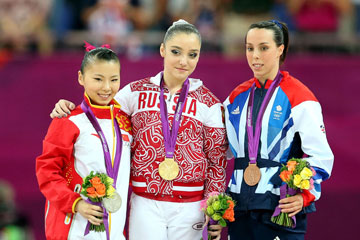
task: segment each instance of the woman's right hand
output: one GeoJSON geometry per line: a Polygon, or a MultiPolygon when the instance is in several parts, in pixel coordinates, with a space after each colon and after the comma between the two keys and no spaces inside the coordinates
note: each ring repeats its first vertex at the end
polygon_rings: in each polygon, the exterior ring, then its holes
{"type": "Polygon", "coordinates": [[[103,209],[99,206],[93,205],[88,203],[83,200],[79,200],[76,204],[75,208],[75,212],[78,212],[92,224],[95,225],[99,225],[103,222],[102,217],[103,219],[103,209]]]}
{"type": "Polygon", "coordinates": [[[56,118],[54,117],[60,118],[65,117],[69,114],[71,113],[69,112],[75,108],[75,105],[71,102],[67,100],[63,99],[61,99],[55,104],[55,108],[53,110],[50,115],[51,118],[56,118]]]}

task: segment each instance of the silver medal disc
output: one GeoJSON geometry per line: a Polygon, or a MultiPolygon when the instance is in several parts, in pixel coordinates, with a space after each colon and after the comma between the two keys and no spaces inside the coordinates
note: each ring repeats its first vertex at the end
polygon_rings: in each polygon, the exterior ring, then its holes
{"type": "Polygon", "coordinates": [[[122,204],[122,200],[120,195],[115,191],[112,196],[112,197],[102,199],[103,205],[108,212],[113,213],[119,210],[122,204]]]}

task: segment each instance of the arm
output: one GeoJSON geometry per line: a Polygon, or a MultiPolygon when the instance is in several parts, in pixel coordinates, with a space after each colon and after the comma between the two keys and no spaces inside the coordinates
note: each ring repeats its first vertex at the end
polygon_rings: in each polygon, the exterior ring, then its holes
{"type": "Polygon", "coordinates": [[[67,119],[57,119],[53,120],[43,143],[43,153],[36,160],[36,173],[40,189],[43,194],[51,203],[54,207],[66,213],[78,212],[86,218],[93,224],[98,225],[103,221],[95,216],[102,217],[103,213],[101,208],[87,203],[81,198],[80,194],[72,191],[68,186],[68,179],[65,178],[64,169],[74,161],[73,156],[74,144],[79,134],[79,130],[72,122],[67,119]]]}
{"type": "Polygon", "coordinates": [[[329,178],[333,165],[334,157],[327,141],[320,104],[316,101],[305,101],[294,107],[292,111],[294,120],[295,131],[300,133],[302,151],[309,156],[307,160],[317,173],[314,177],[314,188],[309,191],[305,190],[301,193],[293,197],[284,199],[279,202],[282,204],[286,204],[282,207],[284,212],[288,212],[294,215],[301,210],[303,206],[309,206],[314,201],[319,200],[321,193],[321,188],[320,186],[321,182],[329,178]]]}
{"type": "Polygon", "coordinates": [[[47,134],[43,143],[43,152],[36,160],[36,171],[37,179],[39,184],[40,190],[51,203],[55,207],[61,211],[68,213],[73,212],[73,204],[80,198],[80,194],[73,191],[68,187],[67,179],[65,177],[64,170],[73,160],[73,146],[79,134],[79,130],[72,122],[67,119],[54,119],[50,126],[47,134]]]}
{"type": "Polygon", "coordinates": [[[221,104],[215,104],[209,109],[207,118],[208,120],[204,127],[204,150],[206,157],[208,160],[208,166],[206,175],[205,188],[205,196],[214,191],[221,192],[225,192],[226,170],[227,163],[226,156],[226,152],[228,145],[226,137],[226,133],[223,121],[223,112],[221,104]]]}

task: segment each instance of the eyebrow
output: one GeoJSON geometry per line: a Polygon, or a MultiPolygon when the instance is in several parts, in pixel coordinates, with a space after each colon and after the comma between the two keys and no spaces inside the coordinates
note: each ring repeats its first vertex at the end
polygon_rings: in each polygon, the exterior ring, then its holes
{"type": "MultiPolygon", "coordinates": [[[[170,46],[171,48],[175,48],[181,50],[183,50],[181,47],[177,46],[170,46]]],[[[199,49],[190,49],[190,51],[197,52],[199,52],[199,49]]]]}
{"type": "MultiPolygon", "coordinates": [[[[97,74],[96,72],[95,76],[98,76],[103,77],[105,76],[101,74],[97,74]]],[[[109,78],[117,77],[120,75],[114,75],[109,78]]]]}
{"type": "MultiPolygon", "coordinates": [[[[258,45],[271,44],[268,42],[260,42],[262,43],[258,44],[258,45]]],[[[255,44],[249,43],[245,43],[248,44],[253,45],[255,44]]]]}

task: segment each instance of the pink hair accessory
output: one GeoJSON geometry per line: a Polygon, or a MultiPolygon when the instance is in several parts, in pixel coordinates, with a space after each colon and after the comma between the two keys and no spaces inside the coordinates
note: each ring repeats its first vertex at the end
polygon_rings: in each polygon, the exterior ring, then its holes
{"type": "MultiPolygon", "coordinates": [[[[96,49],[96,47],[92,45],[85,41],[84,40],[86,52],[90,52],[92,50],[96,49]]],[[[110,47],[110,45],[108,44],[104,44],[100,47],[102,48],[106,48],[111,50],[110,47]]]]}

